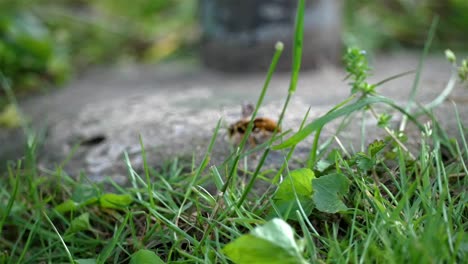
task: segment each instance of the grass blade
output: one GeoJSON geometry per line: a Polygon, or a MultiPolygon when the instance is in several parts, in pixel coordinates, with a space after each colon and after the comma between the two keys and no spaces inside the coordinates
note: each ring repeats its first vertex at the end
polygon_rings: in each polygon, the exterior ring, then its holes
{"type": "MultiPolygon", "coordinates": [[[[406,113],[410,111],[416,95],[419,84],[421,74],[423,67],[424,62],[427,56],[434,37],[435,33],[439,20],[438,16],[436,16],[433,20],[429,30],[428,36],[424,46],[423,52],[419,60],[415,78],[413,82],[410,94],[408,103],[405,109],[406,113]]],[[[406,116],[404,116],[400,125],[399,131],[403,131],[405,129],[407,121],[408,120],[406,116]]]]}
{"type": "Polygon", "coordinates": [[[347,114],[363,108],[366,106],[376,103],[391,103],[391,100],[386,98],[380,97],[369,97],[358,101],[357,102],[341,108],[335,111],[330,112],[310,123],[308,125],[281,144],[274,146],[273,149],[276,150],[283,149],[295,145],[305,138],[313,132],[323,127],[324,125],[337,118],[343,116],[347,114]]]}
{"type": "Polygon", "coordinates": [[[284,47],[282,43],[278,42],[275,46],[275,53],[270,64],[266,79],[263,86],[259,97],[255,106],[254,112],[252,114],[251,119],[248,125],[244,135],[231,164],[231,166],[226,182],[223,187],[221,191],[224,193],[231,182],[235,172],[237,171],[237,167],[241,154],[242,150],[243,150],[253,128],[253,122],[260,106],[263,102],[265,95],[274,72],[276,68],[284,47]]]}
{"type": "Polygon", "coordinates": [[[290,84],[289,89],[289,93],[294,93],[296,89],[300,70],[301,66],[302,56],[303,38],[304,32],[304,20],[305,0],[299,0],[297,9],[295,25],[293,55],[292,70],[290,84]]]}
{"type": "MultiPolygon", "coordinates": [[[[66,244],[59,232],[51,220],[48,216],[44,210],[43,213],[43,214],[49,224],[50,224],[54,231],[57,235],[64,248],[68,258],[70,262],[71,263],[75,263],[73,259],[73,257],[66,244]]],[[[35,226],[37,223],[36,221],[36,223],[35,226]]]]}
{"type": "Polygon", "coordinates": [[[11,194],[7,204],[6,210],[4,212],[0,220],[0,237],[1,235],[3,230],[3,226],[12,209],[12,208],[17,196],[20,183],[20,176],[19,171],[21,167],[21,160],[19,160],[17,166],[16,176],[15,178],[12,171],[9,168],[9,173],[11,178],[13,178],[14,177],[15,179],[15,183],[13,191],[11,194]]]}

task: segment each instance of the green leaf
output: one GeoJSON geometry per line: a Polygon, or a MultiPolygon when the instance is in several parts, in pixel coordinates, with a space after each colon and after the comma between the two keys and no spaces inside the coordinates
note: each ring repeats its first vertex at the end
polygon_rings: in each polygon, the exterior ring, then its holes
{"type": "Polygon", "coordinates": [[[164,264],[165,262],[160,258],[152,251],[144,249],[140,249],[135,253],[131,256],[130,264],[164,264]]]}
{"type": "MultiPolygon", "coordinates": [[[[274,202],[276,209],[275,211],[271,211],[268,218],[277,217],[279,213],[283,218],[292,220],[297,221],[298,217],[295,212],[300,210],[299,205],[295,200],[285,201],[287,200],[278,200],[274,202]]],[[[306,198],[302,197],[298,197],[298,200],[305,214],[305,215],[309,216],[312,212],[315,207],[314,201],[313,201],[312,197],[306,198]]]]}
{"type": "Polygon", "coordinates": [[[284,179],[279,186],[277,191],[273,199],[284,200],[295,200],[294,191],[295,190],[298,196],[302,196],[309,197],[311,196],[313,191],[312,188],[312,181],[315,177],[314,172],[306,167],[302,169],[298,169],[290,172],[291,179],[287,178],[284,179]]]}
{"type": "Polygon", "coordinates": [[[86,230],[89,230],[91,226],[90,227],[89,217],[89,213],[83,213],[83,214],[77,217],[71,221],[71,224],[66,233],[75,233],[86,230]]]}
{"type": "Polygon", "coordinates": [[[375,160],[372,158],[367,156],[365,153],[359,152],[354,156],[354,159],[356,163],[358,168],[363,171],[367,171],[371,169],[375,164],[375,160]]]}
{"type": "Polygon", "coordinates": [[[376,155],[378,153],[383,149],[385,148],[385,144],[383,140],[375,140],[375,141],[371,143],[368,147],[368,153],[370,156],[370,157],[374,158],[376,155]]]}
{"type": "Polygon", "coordinates": [[[329,162],[330,161],[325,160],[321,159],[323,160],[319,160],[316,164],[316,170],[320,172],[323,172],[329,168],[334,164],[329,162]]]}
{"type": "Polygon", "coordinates": [[[77,203],[72,200],[68,199],[55,207],[55,210],[60,213],[63,214],[72,211],[74,211],[79,207],[77,203]]]}
{"type": "Polygon", "coordinates": [[[56,206],[55,208],[59,213],[63,214],[72,211],[74,211],[81,207],[97,203],[99,200],[97,192],[93,189],[88,187],[77,187],[73,194],[72,195],[71,199],[69,199],[56,206]]]}
{"type": "Polygon", "coordinates": [[[344,211],[348,209],[339,197],[348,193],[350,184],[348,179],[343,174],[339,173],[335,173],[327,175],[312,180],[312,185],[314,190],[313,199],[315,203],[317,209],[323,212],[331,213],[335,213],[340,211],[344,211]]]}
{"type": "Polygon", "coordinates": [[[299,264],[306,263],[301,254],[301,250],[294,238],[294,231],[283,219],[275,218],[264,225],[257,227],[248,234],[242,236],[226,245],[223,249],[223,252],[234,262],[238,264],[248,264],[252,263],[263,264],[279,264],[283,263],[288,264],[299,264]]]}
{"type": "Polygon", "coordinates": [[[378,127],[384,128],[389,126],[389,123],[392,117],[392,116],[386,113],[384,113],[380,115],[378,119],[378,127]]]}
{"type": "Polygon", "coordinates": [[[106,208],[118,209],[122,209],[126,207],[131,204],[133,200],[132,196],[128,194],[121,195],[110,193],[109,193],[102,195],[99,200],[101,207],[106,208]]]}
{"type": "Polygon", "coordinates": [[[361,109],[371,104],[378,103],[385,103],[390,104],[393,102],[387,98],[379,97],[371,97],[369,96],[354,103],[343,107],[336,110],[328,113],[321,117],[310,123],[291,137],[284,142],[280,144],[273,147],[273,150],[277,150],[286,148],[295,145],[301,141],[313,132],[321,128],[326,124],[337,118],[361,109]]]}
{"type": "Polygon", "coordinates": [[[312,181],[315,177],[313,171],[307,168],[295,170],[290,172],[290,178],[288,177],[283,180],[279,186],[277,191],[274,197],[274,202],[281,215],[290,219],[298,220],[295,213],[289,214],[299,209],[294,192],[295,191],[298,197],[300,203],[306,214],[310,214],[314,206],[312,199],[312,181]]]}
{"type": "Polygon", "coordinates": [[[15,43],[24,54],[19,54],[25,57],[29,56],[31,61],[37,65],[43,64],[52,54],[53,41],[48,30],[38,17],[29,12],[23,12],[13,17],[13,24],[8,33],[9,36],[15,43]]]}
{"type": "Polygon", "coordinates": [[[99,195],[97,190],[91,186],[87,185],[80,185],[75,188],[71,197],[73,201],[80,203],[89,204],[91,200],[92,201],[96,202],[96,200],[99,196],[99,195]]]}

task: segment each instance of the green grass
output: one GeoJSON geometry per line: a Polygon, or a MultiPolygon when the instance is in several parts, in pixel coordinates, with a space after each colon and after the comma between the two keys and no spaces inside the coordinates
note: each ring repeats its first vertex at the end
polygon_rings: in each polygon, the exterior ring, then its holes
{"type": "MultiPolygon", "coordinates": [[[[308,211],[298,189],[292,189],[294,209],[287,212],[278,207],[278,200],[275,194],[267,193],[257,199],[247,199],[239,204],[247,187],[234,177],[223,194],[212,196],[197,185],[207,177],[213,179],[221,190],[225,181],[223,168],[206,168],[206,162],[188,170],[180,167],[176,161],[159,170],[145,166],[145,175],[138,175],[128,163],[133,187],[119,187],[109,179],[107,183],[115,186],[111,192],[101,184],[91,183],[85,179],[72,179],[60,167],[50,172],[39,169],[36,163],[35,142],[31,142],[25,159],[9,165],[7,173],[0,180],[0,231],[0,263],[127,263],[135,252],[141,249],[150,250],[167,263],[231,263],[222,249],[229,243],[275,217],[286,219],[303,245],[302,258],[308,262],[353,263],[458,263],[466,258],[468,241],[466,237],[468,211],[466,207],[467,168],[466,163],[468,150],[466,141],[452,142],[453,156],[447,157],[442,155],[446,142],[432,123],[432,133],[429,128],[421,132],[421,147],[415,159],[410,158],[400,146],[390,139],[384,142],[384,149],[345,156],[343,150],[333,151],[334,155],[323,156],[313,168],[316,179],[339,172],[350,182],[347,192],[337,198],[344,203],[346,209],[331,213],[322,211],[317,205],[308,211]],[[388,165],[392,160],[397,166],[388,165]]],[[[286,168],[283,174],[286,182],[293,173],[286,168]]],[[[314,192],[319,192],[318,186],[313,179],[314,192]]],[[[460,120],[460,135],[464,136],[462,123],[460,120]]],[[[311,195],[308,199],[317,202],[311,195]]],[[[256,173],[262,174],[261,167],[256,173]]]]}
{"type": "MultiPolygon", "coordinates": [[[[377,89],[383,82],[368,84],[369,70],[365,54],[351,47],[345,56],[352,94],[322,117],[308,124],[304,123],[294,135],[276,135],[258,150],[259,166],[248,172],[252,181],[246,184],[240,179],[245,172],[237,170],[239,161],[246,156],[245,139],[223,165],[208,167],[209,157],[220,128],[219,121],[202,162],[187,168],[180,166],[177,160],[159,169],[152,168],[146,161],[146,154],[143,147],[144,173],[138,174],[126,158],[131,186],[118,186],[111,178],[102,183],[91,183],[86,177],[72,178],[59,165],[53,170],[46,170],[37,166],[37,140],[30,130],[27,151],[23,159],[8,164],[6,172],[0,178],[0,263],[141,263],[146,260],[150,263],[272,263],[381,263],[461,263],[468,255],[467,222],[467,176],[468,145],[465,138],[465,128],[459,116],[459,140],[449,139],[430,112],[437,104],[404,109],[389,98],[381,98],[377,89]],[[319,145],[315,139],[307,166],[295,169],[288,167],[296,145],[313,132],[318,140],[322,128],[334,119],[343,118],[344,123],[366,111],[389,136],[356,152],[345,148],[331,149],[330,144],[319,145]],[[378,102],[405,114],[407,122],[414,122],[420,130],[420,147],[415,154],[407,147],[404,132],[392,130],[387,112],[379,113],[374,106],[378,102]],[[251,184],[268,176],[262,166],[266,157],[273,149],[284,152],[285,160],[271,182],[270,192],[257,193],[251,184]],[[215,196],[202,187],[206,181],[213,182],[218,192],[215,196]],[[418,124],[417,114],[432,117],[432,124],[418,124]]],[[[280,122],[295,91],[300,65],[301,35],[296,33],[294,67],[280,122]]],[[[255,109],[259,109],[281,52],[279,44],[255,109]]],[[[298,15],[297,32],[301,32],[301,19],[298,15]]],[[[462,69],[465,62],[459,68],[454,61],[454,72],[462,69]]]]}

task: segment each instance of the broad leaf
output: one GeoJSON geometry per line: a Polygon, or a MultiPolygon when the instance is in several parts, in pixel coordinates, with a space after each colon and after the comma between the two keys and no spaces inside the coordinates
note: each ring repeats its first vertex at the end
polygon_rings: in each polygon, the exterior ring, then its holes
{"type": "Polygon", "coordinates": [[[312,170],[306,168],[302,169],[291,171],[290,176],[285,178],[280,184],[276,193],[274,197],[274,202],[277,208],[283,217],[296,220],[296,215],[294,212],[299,209],[298,202],[297,204],[295,193],[296,192],[299,202],[307,215],[311,213],[314,207],[312,199],[312,180],[315,176],[312,170]]]}
{"type": "MultiPolygon", "coordinates": [[[[295,200],[286,201],[284,200],[278,200],[274,201],[275,205],[277,211],[271,211],[268,218],[277,217],[279,212],[281,217],[286,218],[284,219],[298,220],[297,214],[295,212],[300,210],[299,205],[295,200]]],[[[315,207],[315,204],[311,196],[310,198],[299,198],[299,202],[305,215],[309,216],[312,212],[315,207]]]]}
{"type": "Polygon", "coordinates": [[[223,252],[232,260],[238,264],[248,264],[252,263],[265,264],[279,264],[283,263],[290,264],[299,264],[306,263],[301,254],[301,250],[294,238],[294,234],[293,230],[283,219],[275,218],[264,225],[257,227],[248,234],[240,237],[223,248],[223,252]]]}
{"type": "Polygon", "coordinates": [[[120,209],[126,208],[127,206],[131,204],[133,200],[132,196],[128,194],[121,195],[110,193],[109,193],[102,195],[99,200],[101,207],[105,208],[120,209]]]}
{"type": "Polygon", "coordinates": [[[332,174],[326,175],[316,179],[312,180],[312,185],[314,190],[313,199],[315,203],[317,209],[323,212],[331,213],[335,213],[340,211],[344,211],[348,209],[346,205],[342,201],[340,197],[348,193],[350,184],[348,179],[344,175],[340,173],[334,173],[332,174]]]}
{"type": "Polygon", "coordinates": [[[377,154],[378,153],[385,148],[385,144],[383,140],[374,140],[368,147],[368,155],[370,155],[370,157],[374,158],[377,154]]]}
{"type": "Polygon", "coordinates": [[[373,168],[375,164],[375,159],[372,158],[367,156],[365,153],[360,152],[355,154],[354,159],[356,163],[358,168],[363,171],[367,171],[373,168]]]}
{"type": "Polygon", "coordinates": [[[76,202],[85,205],[91,204],[97,202],[97,197],[99,197],[98,191],[94,188],[92,186],[86,185],[80,185],[74,189],[71,199],[76,202]]]}
{"type": "Polygon", "coordinates": [[[91,226],[90,227],[89,217],[89,213],[85,213],[81,215],[72,220],[69,229],[65,232],[68,233],[75,233],[86,230],[89,230],[91,226]]]}
{"type": "Polygon", "coordinates": [[[298,196],[312,196],[312,181],[315,177],[313,171],[307,168],[302,169],[298,169],[290,172],[290,178],[286,177],[281,183],[278,188],[278,190],[275,195],[274,199],[283,200],[295,200],[294,190],[298,196]]]}
{"type": "Polygon", "coordinates": [[[74,211],[79,207],[77,203],[72,200],[69,199],[61,203],[54,208],[58,212],[62,214],[72,211],[74,211]]]}
{"type": "Polygon", "coordinates": [[[315,166],[317,171],[322,172],[323,172],[329,168],[333,165],[335,164],[329,162],[329,161],[322,159],[323,160],[319,160],[316,164],[316,166],[315,166]]]}
{"type": "Polygon", "coordinates": [[[152,251],[144,249],[140,249],[135,253],[131,256],[130,264],[164,264],[164,261],[160,258],[152,251]]]}

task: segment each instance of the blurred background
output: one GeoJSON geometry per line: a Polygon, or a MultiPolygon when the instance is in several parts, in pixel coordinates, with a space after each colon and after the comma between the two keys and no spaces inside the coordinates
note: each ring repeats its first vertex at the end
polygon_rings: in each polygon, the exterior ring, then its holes
{"type": "MultiPolygon", "coordinates": [[[[255,60],[245,60],[259,53],[267,63],[258,63],[263,66],[269,62],[276,35],[289,40],[294,25],[295,1],[273,0],[267,1],[213,0],[56,0],[0,0],[0,85],[4,86],[7,79],[17,97],[63,86],[73,77],[95,65],[130,63],[157,63],[185,59],[194,60],[202,65],[224,70],[248,69],[255,60]],[[283,34],[270,25],[287,25],[288,34],[283,34]],[[268,8],[262,6],[268,2],[268,8]]],[[[372,0],[321,1],[309,1],[306,19],[306,32],[312,33],[311,38],[317,40],[319,35],[323,42],[320,46],[312,46],[311,52],[321,53],[323,45],[334,50],[326,58],[336,62],[340,60],[341,52],[345,46],[357,46],[373,53],[409,49],[421,50],[432,22],[437,15],[439,19],[432,50],[451,48],[455,50],[468,49],[468,0],[372,0]],[[320,35],[316,27],[331,29],[320,35]]],[[[0,88],[0,126],[14,125],[14,112],[8,106],[4,90],[0,88]]],[[[321,60],[310,61],[304,60],[305,66],[316,66],[321,60]]]]}

